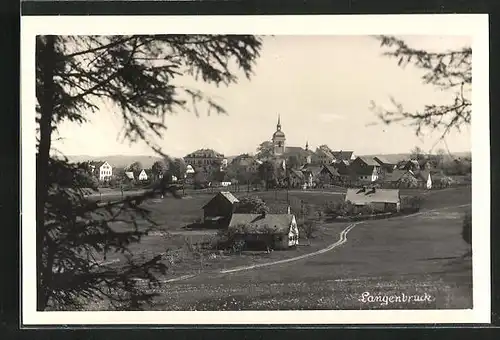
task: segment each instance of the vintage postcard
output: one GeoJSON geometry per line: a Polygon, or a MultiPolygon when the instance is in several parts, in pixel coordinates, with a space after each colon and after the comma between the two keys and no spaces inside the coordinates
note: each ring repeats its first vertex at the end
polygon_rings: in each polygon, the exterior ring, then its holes
{"type": "Polygon", "coordinates": [[[340,324],[490,323],[490,211],[488,45],[488,15],[365,15],[353,16],[33,16],[22,17],[21,85],[22,155],[22,325],[59,325],[150,324],[160,325],[261,324],[291,325],[340,324]]]}

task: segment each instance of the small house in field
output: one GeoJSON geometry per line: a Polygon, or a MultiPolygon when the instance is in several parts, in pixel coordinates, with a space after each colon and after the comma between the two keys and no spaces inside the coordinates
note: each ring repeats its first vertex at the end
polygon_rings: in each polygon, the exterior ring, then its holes
{"type": "Polygon", "coordinates": [[[243,240],[248,248],[256,248],[263,246],[272,249],[286,249],[298,245],[299,241],[299,233],[295,216],[292,214],[271,214],[263,213],[261,214],[233,214],[228,227],[228,231],[237,239],[243,240]]]}
{"type": "Polygon", "coordinates": [[[223,227],[227,226],[233,214],[235,208],[235,204],[239,203],[239,201],[232,193],[228,192],[219,192],[208,202],[203,206],[204,214],[204,223],[207,225],[214,225],[218,227],[223,227]]]}
{"type": "Polygon", "coordinates": [[[400,196],[399,189],[384,189],[363,187],[359,189],[351,188],[347,190],[345,200],[349,201],[357,207],[361,207],[367,205],[372,205],[375,211],[380,212],[396,212],[400,211],[400,196]]]}

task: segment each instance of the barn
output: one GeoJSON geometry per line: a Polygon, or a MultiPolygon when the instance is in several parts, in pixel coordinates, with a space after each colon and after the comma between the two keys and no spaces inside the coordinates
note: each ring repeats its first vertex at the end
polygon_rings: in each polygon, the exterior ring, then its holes
{"type": "Polygon", "coordinates": [[[347,190],[345,200],[350,202],[356,206],[361,207],[367,205],[372,205],[377,212],[400,212],[400,196],[399,189],[383,189],[362,187],[364,188],[356,189],[351,188],[347,190]]]}
{"type": "Polygon", "coordinates": [[[239,202],[239,201],[232,193],[228,192],[219,192],[209,201],[201,208],[204,210],[204,222],[206,226],[212,225],[218,227],[226,227],[230,220],[235,208],[235,204],[239,202]]]}

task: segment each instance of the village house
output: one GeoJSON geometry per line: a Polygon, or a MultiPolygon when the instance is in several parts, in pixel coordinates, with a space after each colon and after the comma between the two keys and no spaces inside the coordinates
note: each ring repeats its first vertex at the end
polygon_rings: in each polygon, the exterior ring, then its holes
{"type": "Polygon", "coordinates": [[[328,150],[318,148],[315,153],[319,164],[324,165],[330,165],[335,159],[334,155],[328,150]]]}
{"type": "Polygon", "coordinates": [[[236,205],[239,201],[232,193],[228,192],[219,192],[208,202],[202,207],[204,214],[204,221],[205,225],[212,225],[221,228],[227,227],[232,215],[233,215],[236,205]]]}
{"type": "Polygon", "coordinates": [[[387,173],[381,181],[382,184],[391,188],[412,188],[418,186],[418,180],[414,173],[410,170],[403,170],[395,169],[391,173],[387,173]]]}
{"type": "Polygon", "coordinates": [[[104,161],[92,161],[88,163],[91,174],[95,176],[100,181],[106,181],[110,180],[113,175],[112,167],[108,162],[104,161]]]}
{"type": "Polygon", "coordinates": [[[399,189],[383,189],[363,187],[359,189],[353,188],[348,189],[344,200],[350,202],[357,207],[361,207],[367,205],[371,205],[376,212],[400,212],[400,196],[399,189]]]}
{"type": "Polygon", "coordinates": [[[334,167],[330,165],[323,165],[323,166],[320,171],[319,176],[323,176],[321,177],[326,180],[324,184],[332,184],[337,183],[340,181],[340,177],[341,177],[337,169],[337,168],[334,167]]]}
{"type": "Polygon", "coordinates": [[[388,173],[392,172],[396,167],[396,164],[392,162],[381,156],[377,156],[375,157],[374,158],[375,162],[377,162],[383,172],[388,173]]]}
{"type": "Polygon", "coordinates": [[[271,214],[263,213],[261,214],[233,214],[228,227],[228,231],[238,239],[245,241],[246,247],[251,249],[263,246],[273,249],[279,250],[286,249],[293,247],[299,244],[299,232],[294,214],[271,214]]]}
{"type": "Polygon", "coordinates": [[[362,182],[372,182],[376,181],[379,177],[380,169],[380,165],[373,158],[367,157],[357,157],[351,164],[350,166],[353,172],[356,176],[356,180],[362,182]]]}
{"type": "Polygon", "coordinates": [[[210,174],[216,171],[220,171],[225,168],[227,164],[227,160],[225,160],[224,155],[212,149],[199,149],[189,154],[184,157],[184,161],[186,165],[191,167],[195,172],[202,172],[206,174],[210,174]]]}
{"type": "Polygon", "coordinates": [[[238,167],[244,169],[244,171],[251,173],[257,173],[259,167],[262,162],[257,159],[253,156],[251,156],[248,154],[244,154],[236,156],[232,161],[231,160],[230,166],[238,167]]]}
{"type": "Polygon", "coordinates": [[[140,181],[147,181],[148,179],[148,175],[145,169],[142,169],[137,176],[137,179],[140,181]]]}
{"type": "Polygon", "coordinates": [[[332,163],[338,163],[342,162],[347,165],[349,165],[351,161],[353,161],[355,159],[354,152],[352,151],[345,151],[339,150],[341,151],[332,151],[333,159],[332,163]]]}

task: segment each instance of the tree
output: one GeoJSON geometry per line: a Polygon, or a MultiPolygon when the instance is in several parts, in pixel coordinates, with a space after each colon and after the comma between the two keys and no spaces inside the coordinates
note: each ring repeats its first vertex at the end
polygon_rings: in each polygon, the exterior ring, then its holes
{"type": "Polygon", "coordinates": [[[236,213],[254,214],[269,213],[269,209],[265,202],[261,198],[253,196],[245,197],[240,199],[236,207],[235,212],[236,213]]]}
{"type": "Polygon", "coordinates": [[[185,162],[182,158],[179,158],[165,157],[165,162],[167,171],[169,174],[174,176],[180,179],[184,178],[184,174],[186,173],[187,166],[185,162]]]}
{"type": "Polygon", "coordinates": [[[161,161],[157,161],[152,165],[151,170],[153,175],[157,180],[165,171],[165,164],[161,161]]]}
{"type": "Polygon", "coordinates": [[[449,104],[445,105],[428,104],[421,110],[414,112],[407,112],[400,103],[391,98],[394,107],[391,111],[381,107],[372,102],[372,108],[381,120],[387,124],[394,122],[407,122],[414,126],[417,136],[424,134],[426,129],[442,129],[441,140],[453,129],[460,130],[463,125],[469,125],[471,121],[471,105],[472,65],[472,48],[467,46],[461,49],[435,53],[409,47],[403,40],[390,36],[378,36],[381,46],[388,49],[383,55],[398,59],[398,65],[402,67],[412,64],[417,68],[424,71],[422,78],[423,82],[434,86],[438,89],[452,93],[449,104]]]}
{"type": "Polygon", "coordinates": [[[151,196],[151,192],[117,201],[103,203],[91,202],[85,197],[88,173],[66,160],[57,160],[50,157],[52,140],[59,124],[63,122],[86,123],[90,114],[101,114],[100,107],[109,104],[123,121],[122,138],[134,142],[142,139],[156,152],[165,155],[153,139],[161,136],[166,127],[164,119],[168,113],[193,110],[198,116],[197,103],[204,100],[210,109],[220,113],[225,112],[222,107],[196,89],[176,85],[178,76],[189,76],[207,83],[229,85],[237,81],[236,71],[241,70],[249,78],[261,47],[260,39],[250,36],[165,35],[109,36],[48,36],[38,35],[36,39],[36,110],[37,136],[36,200],[37,310],[79,308],[95,298],[106,298],[120,309],[140,309],[143,303],[151,302],[153,295],[144,289],[136,278],[144,279],[149,285],[157,283],[157,275],[165,270],[160,255],[145,259],[134,257],[129,251],[129,244],[136,242],[155,225],[148,212],[141,206],[141,202],[151,196]],[[95,258],[115,251],[126,254],[125,265],[118,268],[100,265],[95,258]],[[110,226],[117,221],[126,221],[132,228],[126,231],[115,230],[110,226]],[[147,221],[148,227],[139,227],[138,220],[147,221]]]}
{"type": "Polygon", "coordinates": [[[419,162],[425,159],[425,156],[422,149],[418,146],[415,146],[410,152],[410,157],[411,159],[419,161],[419,162]]]}
{"type": "Polygon", "coordinates": [[[133,163],[127,167],[127,171],[133,172],[135,176],[142,171],[143,167],[141,163],[139,162],[135,162],[133,163]]]}
{"type": "Polygon", "coordinates": [[[274,154],[274,146],[272,142],[270,141],[263,141],[257,148],[257,152],[256,157],[259,159],[265,159],[272,158],[274,154]]]}
{"type": "Polygon", "coordinates": [[[262,181],[264,181],[266,185],[266,189],[269,189],[270,185],[276,182],[277,176],[277,171],[276,167],[274,163],[270,161],[265,161],[261,164],[260,164],[258,169],[259,177],[262,181]]]}

